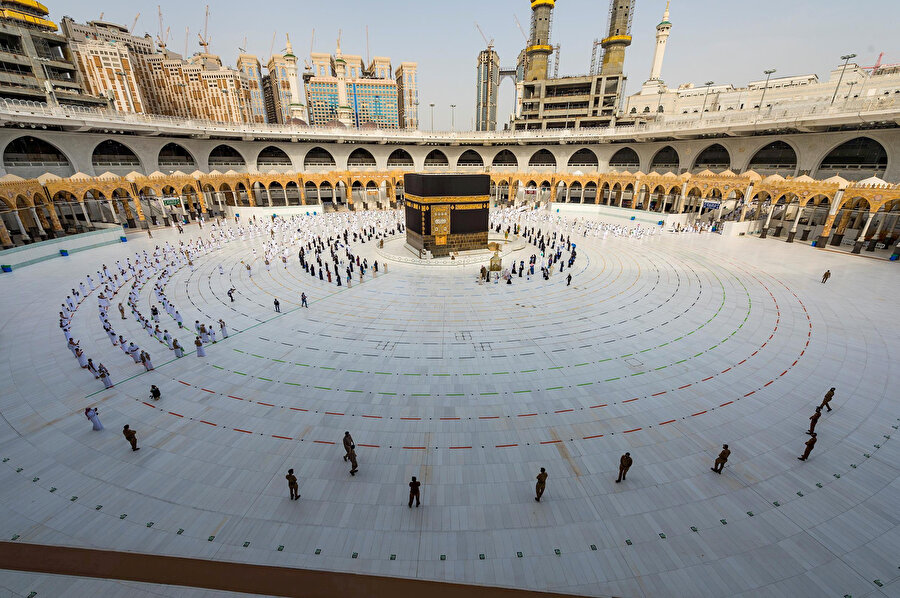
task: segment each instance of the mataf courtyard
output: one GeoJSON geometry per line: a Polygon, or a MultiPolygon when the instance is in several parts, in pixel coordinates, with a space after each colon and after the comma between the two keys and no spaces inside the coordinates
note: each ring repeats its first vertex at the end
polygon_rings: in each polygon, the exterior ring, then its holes
{"type": "Polygon", "coordinates": [[[487,258],[423,262],[401,254],[400,211],[344,212],[188,226],[127,234],[127,239],[29,265],[0,276],[0,537],[6,563],[22,550],[45,556],[19,571],[0,571],[0,594],[12,596],[123,596],[319,595],[342,588],[347,596],[430,593],[435,596],[530,595],[534,592],[596,596],[895,597],[900,591],[900,447],[898,273],[885,257],[761,239],[621,224],[609,227],[577,214],[505,209],[491,211],[492,239],[511,229],[499,272],[486,283],[478,275],[487,258]],[[146,562],[145,576],[107,567],[80,549],[100,549],[146,562]],[[81,366],[60,325],[60,309],[69,335],[94,367],[105,365],[112,388],[81,366]],[[831,387],[835,395],[815,425],[817,444],[804,462],[811,417],[831,387]],[[177,579],[153,572],[196,558],[213,568],[185,566],[177,579]],[[341,440],[350,431],[359,468],[352,477],[341,440]],[[152,369],[118,345],[119,337],[147,353],[152,369]],[[410,477],[420,480],[421,506],[408,507],[410,477]],[[535,501],[535,478],[543,467],[548,474],[542,500],[535,501]],[[725,443],[731,452],[720,475],[710,470],[725,443]],[[299,500],[289,500],[288,469],[299,479],[299,500]],[[618,484],[620,458],[627,451],[634,463],[618,484]],[[309,586],[280,587],[294,570],[309,586]],[[137,433],[135,452],[121,433],[126,424],[137,433]],[[206,327],[198,357],[196,324],[206,327]],[[103,430],[84,417],[94,407],[103,430]],[[232,572],[215,579],[216,565],[232,572]]]}

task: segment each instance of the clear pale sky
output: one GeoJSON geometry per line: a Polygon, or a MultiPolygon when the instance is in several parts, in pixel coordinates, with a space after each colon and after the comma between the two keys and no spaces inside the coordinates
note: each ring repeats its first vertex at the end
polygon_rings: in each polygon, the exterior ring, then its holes
{"type": "MultiPolygon", "coordinates": [[[[366,56],[366,26],[368,25],[370,56],[389,56],[396,67],[402,60],[419,62],[420,127],[431,128],[430,103],[434,101],[434,128],[450,129],[452,104],[456,104],[455,121],[456,129],[471,129],[475,102],[475,59],[485,43],[473,24],[477,21],[494,42],[503,65],[513,65],[525,42],[514,21],[514,14],[528,33],[531,0],[379,0],[260,0],[215,0],[210,3],[209,31],[212,52],[221,55],[225,65],[234,65],[245,35],[247,51],[267,58],[276,31],[275,53],[285,46],[285,33],[289,33],[298,57],[308,56],[314,28],[314,51],[332,52],[341,28],[343,52],[366,56]]],[[[673,25],[663,68],[663,78],[669,86],[709,81],[739,85],[763,77],[762,70],[775,67],[781,76],[816,73],[824,80],[843,54],[856,53],[858,64],[869,66],[883,50],[885,63],[900,62],[900,38],[895,31],[900,18],[900,1],[890,0],[672,0],[670,19],[673,25]]],[[[98,18],[130,26],[137,13],[141,13],[134,33],[159,33],[157,3],[162,7],[165,27],[171,28],[170,46],[181,54],[185,48],[185,27],[190,27],[189,54],[199,51],[197,35],[203,28],[206,0],[154,0],[151,4],[129,0],[78,0],[68,3],[49,0],[51,18],[58,21],[65,14],[81,22],[98,18]]],[[[593,39],[604,37],[609,4],[606,0],[557,0],[551,42],[561,44],[560,75],[588,73],[593,39]]],[[[662,16],[666,0],[637,0],[632,32],[634,40],[626,55],[627,93],[635,93],[648,76],[654,43],[655,28],[662,16]]],[[[498,120],[503,121],[512,110],[513,88],[508,80],[502,85],[498,120]]]]}

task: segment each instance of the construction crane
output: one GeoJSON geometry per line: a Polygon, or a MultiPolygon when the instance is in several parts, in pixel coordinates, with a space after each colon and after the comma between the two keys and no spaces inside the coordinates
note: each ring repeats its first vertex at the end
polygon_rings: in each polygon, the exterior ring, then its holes
{"type": "Polygon", "coordinates": [[[246,35],[243,39],[242,44],[239,48],[240,52],[243,54],[247,53],[246,49],[248,38],[246,35]]]}
{"type": "Polygon", "coordinates": [[[305,68],[308,72],[312,70],[312,65],[310,61],[312,52],[313,52],[315,39],[315,27],[312,30],[309,56],[305,60],[305,68]]]}
{"type": "Polygon", "coordinates": [[[160,4],[158,6],[158,10],[159,32],[157,39],[158,44],[162,52],[165,53],[166,48],[167,44],[168,34],[168,30],[164,31],[163,19],[163,15],[160,4]]]}
{"type": "Polygon", "coordinates": [[[477,22],[475,22],[475,26],[484,40],[487,49],[489,50],[493,48],[494,42],[493,38],[489,40],[477,22]]]}
{"type": "Polygon", "coordinates": [[[527,34],[525,32],[518,19],[516,15],[514,13],[514,19],[517,26],[523,36],[523,37],[526,42],[527,43],[529,39],[527,34]]]}
{"type": "Polygon", "coordinates": [[[189,49],[189,27],[186,27],[185,37],[184,48],[184,55],[185,59],[188,55],[189,49]]]}
{"type": "Polygon", "coordinates": [[[138,12],[129,31],[129,33],[133,33],[141,14],[142,13],[138,12]]]}
{"type": "Polygon", "coordinates": [[[273,56],[275,41],[276,41],[277,31],[273,31],[273,35],[272,40],[270,46],[269,57],[271,58],[272,54],[273,56]]]}
{"type": "Polygon", "coordinates": [[[208,30],[209,10],[209,6],[207,3],[205,11],[204,31],[202,36],[198,33],[200,45],[203,49],[203,54],[208,54],[209,41],[208,30]]]}
{"type": "Polygon", "coordinates": [[[560,48],[560,44],[557,43],[554,47],[554,59],[553,78],[557,80],[559,73],[559,68],[560,48]]]}
{"type": "Polygon", "coordinates": [[[595,38],[593,42],[590,71],[589,72],[590,75],[594,75],[598,74],[598,66],[597,64],[598,50],[601,46],[601,43],[599,39],[595,38]]]}
{"type": "Polygon", "coordinates": [[[863,70],[870,70],[872,75],[881,68],[886,67],[891,67],[900,66],[900,63],[888,64],[883,64],[882,61],[885,52],[881,52],[878,57],[874,65],[867,67],[859,67],[863,70]]]}

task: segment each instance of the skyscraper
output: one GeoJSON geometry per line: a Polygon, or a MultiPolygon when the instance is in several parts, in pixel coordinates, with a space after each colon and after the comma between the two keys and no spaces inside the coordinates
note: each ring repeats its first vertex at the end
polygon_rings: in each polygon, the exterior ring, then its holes
{"type": "Polygon", "coordinates": [[[500,74],[500,63],[498,54],[490,44],[487,49],[480,51],[477,60],[476,104],[475,125],[477,131],[492,131],[496,129],[497,123],[497,105],[499,92],[500,74]]]}
{"type": "Polygon", "coordinates": [[[395,72],[395,78],[397,85],[399,126],[404,129],[418,129],[418,106],[419,102],[417,86],[417,62],[402,62],[395,72]]]}
{"type": "Polygon", "coordinates": [[[237,65],[238,70],[247,78],[250,100],[250,106],[251,122],[258,123],[265,123],[269,122],[266,108],[266,99],[264,93],[262,77],[262,70],[260,62],[256,56],[251,54],[241,53],[238,58],[237,65]]]}

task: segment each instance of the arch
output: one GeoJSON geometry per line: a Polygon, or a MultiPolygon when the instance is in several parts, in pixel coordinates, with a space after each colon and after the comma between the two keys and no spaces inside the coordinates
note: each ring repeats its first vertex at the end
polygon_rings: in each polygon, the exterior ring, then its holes
{"type": "Polygon", "coordinates": [[[318,189],[318,195],[320,203],[326,201],[330,202],[335,203],[337,199],[334,192],[334,189],[329,181],[323,181],[320,185],[318,189]]]}
{"type": "Polygon", "coordinates": [[[359,147],[351,152],[348,158],[348,168],[359,167],[376,167],[376,162],[374,156],[366,148],[359,147]]]}
{"type": "Polygon", "coordinates": [[[426,167],[446,167],[450,165],[446,155],[442,151],[435,149],[430,152],[426,157],[424,163],[426,167]]]}
{"type": "Polygon", "coordinates": [[[318,188],[314,182],[308,181],[304,185],[304,196],[307,203],[311,203],[311,201],[314,197],[314,203],[320,203],[320,198],[318,188]]]}
{"type": "Polygon", "coordinates": [[[246,163],[242,155],[234,148],[226,144],[220,144],[211,151],[207,161],[211,169],[222,169],[227,170],[231,167],[236,166],[241,167],[245,167],[246,163]]]}
{"type": "Polygon", "coordinates": [[[482,156],[477,152],[471,149],[469,149],[462,153],[457,161],[457,167],[471,168],[474,167],[484,167],[484,162],[482,156]]]}
{"type": "Polygon", "coordinates": [[[288,205],[287,199],[284,187],[278,181],[273,181],[269,186],[267,190],[267,195],[272,206],[284,206],[288,205]]]}
{"type": "Polygon", "coordinates": [[[163,146],[158,153],[158,164],[160,168],[172,167],[177,169],[196,168],[196,161],[193,155],[185,148],[181,145],[173,142],[170,142],[163,146]]]}
{"type": "Polygon", "coordinates": [[[302,201],[300,188],[297,182],[292,180],[287,182],[284,187],[285,198],[287,206],[297,206],[302,205],[302,201]]]}
{"type": "Polygon", "coordinates": [[[269,145],[262,149],[257,156],[256,161],[257,170],[267,170],[273,168],[287,168],[289,169],[293,167],[292,161],[285,151],[278,147],[269,145]]]}
{"type": "Polygon", "coordinates": [[[234,190],[236,195],[236,199],[239,206],[250,207],[254,202],[251,201],[251,197],[250,192],[242,182],[238,182],[235,186],[234,190]]]}
{"type": "Polygon", "coordinates": [[[304,157],[304,163],[303,165],[305,170],[327,168],[336,166],[335,160],[332,154],[324,148],[317,146],[309,150],[304,157]]]}
{"type": "Polygon", "coordinates": [[[97,170],[104,171],[119,168],[131,170],[136,169],[143,170],[143,165],[135,152],[125,145],[116,140],[109,139],[99,143],[92,152],[92,166],[97,170]]]}
{"type": "Polygon", "coordinates": [[[859,180],[873,176],[880,176],[884,174],[888,164],[887,153],[881,143],[869,137],[857,137],[840,144],[832,149],[823,157],[818,166],[817,173],[817,178],[826,178],[837,174],[848,180],[859,180]]]}
{"type": "Polygon", "coordinates": [[[14,139],[8,143],[3,154],[4,167],[8,173],[26,177],[37,176],[47,172],[63,177],[71,176],[75,171],[68,157],[56,146],[42,139],[28,135],[14,139]]]}
{"type": "Polygon", "coordinates": [[[581,203],[583,196],[583,189],[582,185],[579,181],[575,181],[570,184],[568,192],[569,198],[569,202],[574,203],[581,203]]]}
{"type": "Polygon", "coordinates": [[[495,155],[492,161],[492,167],[509,167],[518,168],[518,161],[515,155],[508,149],[503,149],[495,155]]]}
{"type": "Polygon", "coordinates": [[[593,204],[597,203],[597,184],[593,181],[589,181],[584,187],[582,203],[588,203],[593,204]]]}
{"type": "Polygon", "coordinates": [[[701,171],[706,169],[723,171],[731,168],[731,158],[729,153],[725,147],[718,143],[714,143],[706,148],[697,155],[693,165],[692,171],[701,171]]]}
{"type": "Polygon", "coordinates": [[[640,169],[640,160],[636,152],[631,147],[623,147],[614,153],[610,160],[609,164],[611,168],[629,168],[640,169]]]}
{"type": "Polygon", "coordinates": [[[236,206],[237,204],[235,194],[231,187],[226,183],[222,183],[218,190],[225,198],[225,205],[230,206],[236,206]]]}
{"type": "Polygon", "coordinates": [[[767,144],[755,152],[749,163],[748,168],[762,175],[778,174],[782,176],[793,175],[797,167],[797,155],[795,149],[783,140],[776,140],[767,144]]]}
{"type": "Polygon", "coordinates": [[[581,148],[574,153],[568,160],[568,167],[585,167],[597,169],[599,168],[599,161],[595,152],[587,148],[581,148]]]}
{"type": "Polygon", "coordinates": [[[673,146],[667,145],[656,152],[651,160],[649,167],[649,171],[654,171],[664,173],[670,171],[676,174],[680,167],[680,156],[673,146]]]}
{"type": "Polygon", "coordinates": [[[556,159],[551,152],[546,149],[540,149],[532,155],[529,161],[529,168],[540,167],[551,167],[555,168],[557,164],[556,159]]]}
{"type": "Polygon", "coordinates": [[[388,168],[392,168],[413,167],[414,165],[413,159],[409,153],[406,150],[397,148],[393,151],[388,158],[387,163],[388,168]]]}

